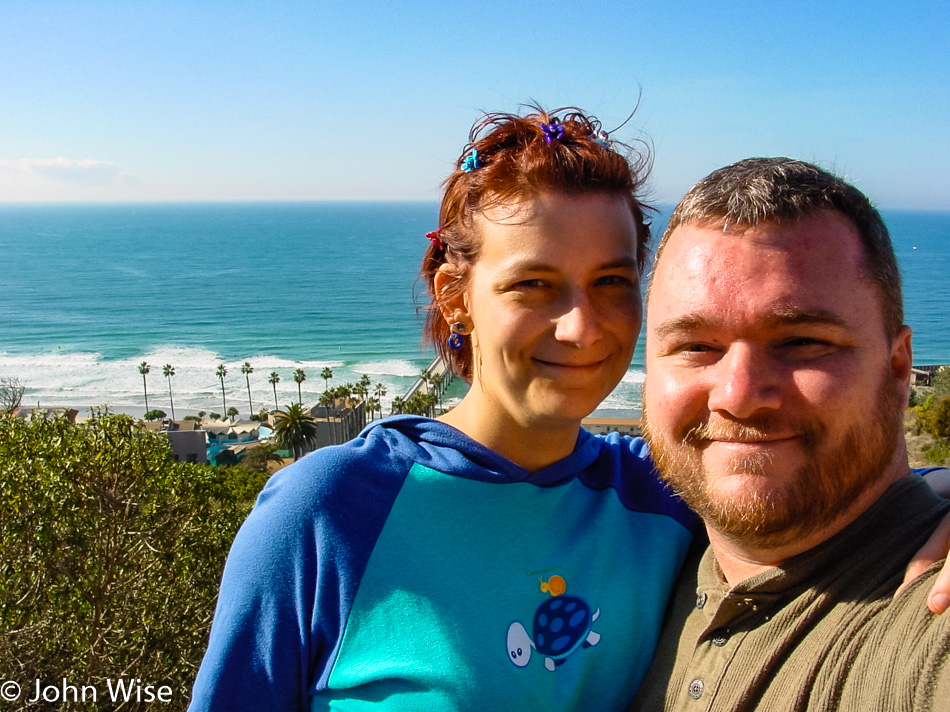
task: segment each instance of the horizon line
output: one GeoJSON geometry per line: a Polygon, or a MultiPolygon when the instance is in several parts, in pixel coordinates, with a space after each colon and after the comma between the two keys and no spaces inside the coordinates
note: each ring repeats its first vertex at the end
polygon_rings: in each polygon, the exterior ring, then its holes
{"type": "MultiPolygon", "coordinates": [[[[0,200],[0,208],[19,207],[102,206],[128,206],[145,205],[149,206],[172,205],[241,205],[264,204],[349,204],[357,203],[418,204],[428,204],[439,205],[440,199],[433,198],[307,198],[303,199],[293,198],[256,198],[254,199],[183,199],[99,200],[0,200]]],[[[933,208],[915,207],[904,207],[897,205],[875,205],[879,211],[894,211],[940,213],[950,213],[950,206],[933,208]]],[[[676,202],[664,201],[652,205],[662,209],[675,207],[676,202]]]]}

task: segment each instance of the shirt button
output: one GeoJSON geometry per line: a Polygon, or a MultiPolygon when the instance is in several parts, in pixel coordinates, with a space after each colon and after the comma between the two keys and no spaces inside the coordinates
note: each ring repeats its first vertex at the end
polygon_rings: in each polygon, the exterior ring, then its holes
{"type": "Polygon", "coordinates": [[[722,647],[726,645],[728,641],[728,637],[727,632],[723,629],[719,629],[713,633],[715,633],[711,641],[714,645],[718,647],[722,647]]]}
{"type": "Polygon", "coordinates": [[[704,682],[700,679],[695,679],[689,683],[688,690],[690,697],[697,701],[703,695],[704,689],[704,682]]]}
{"type": "Polygon", "coordinates": [[[704,592],[697,594],[696,603],[696,609],[702,609],[707,601],[707,594],[704,592]]]}

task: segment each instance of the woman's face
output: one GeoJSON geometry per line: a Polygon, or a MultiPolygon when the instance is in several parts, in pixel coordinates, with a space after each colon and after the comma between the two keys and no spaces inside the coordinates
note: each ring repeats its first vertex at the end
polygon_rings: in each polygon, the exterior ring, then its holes
{"type": "Polygon", "coordinates": [[[629,367],[641,323],[641,302],[636,250],[636,228],[628,204],[621,196],[601,194],[574,196],[546,192],[538,197],[494,208],[474,219],[480,246],[480,258],[470,270],[468,287],[464,296],[463,321],[472,326],[474,372],[471,392],[487,415],[506,416],[522,426],[552,426],[579,420],[593,411],[618,383],[629,367]]]}

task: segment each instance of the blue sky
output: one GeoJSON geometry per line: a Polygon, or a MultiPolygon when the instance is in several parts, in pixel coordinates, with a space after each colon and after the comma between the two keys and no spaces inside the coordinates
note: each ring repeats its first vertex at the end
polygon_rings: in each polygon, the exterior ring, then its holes
{"type": "Polygon", "coordinates": [[[700,3],[647,1],[569,3],[481,0],[476,3],[436,2],[206,1],[4,0],[0,7],[0,201],[433,199],[481,110],[513,110],[530,99],[550,107],[573,103],[598,115],[609,129],[623,121],[640,99],[638,114],[617,136],[621,139],[649,138],[654,148],[653,200],[674,203],[691,184],[721,165],[752,155],[788,155],[821,163],[850,178],[882,207],[950,209],[950,8],[946,0],[917,2],[777,1],[700,3]]]}

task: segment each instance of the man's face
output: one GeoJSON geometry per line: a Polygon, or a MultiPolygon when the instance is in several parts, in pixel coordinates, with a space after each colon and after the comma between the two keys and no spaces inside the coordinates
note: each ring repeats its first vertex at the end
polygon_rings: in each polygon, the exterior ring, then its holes
{"type": "Polygon", "coordinates": [[[764,546],[782,545],[828,526],[873,483],[900,466],[898,447],[910,364],[910,331],[905,327],[896,339],[885,334],[877,290],[864,277],[861,243],[854,227],[839,213],[823,211],[789,225],[769,224],[742,233],[726,232],[720,227],[680,226],[670,237],[654,274],[647,311],[647,373],[644,393],[647,436],[662,473],[711,526],[725,534],[764,546]]]}

